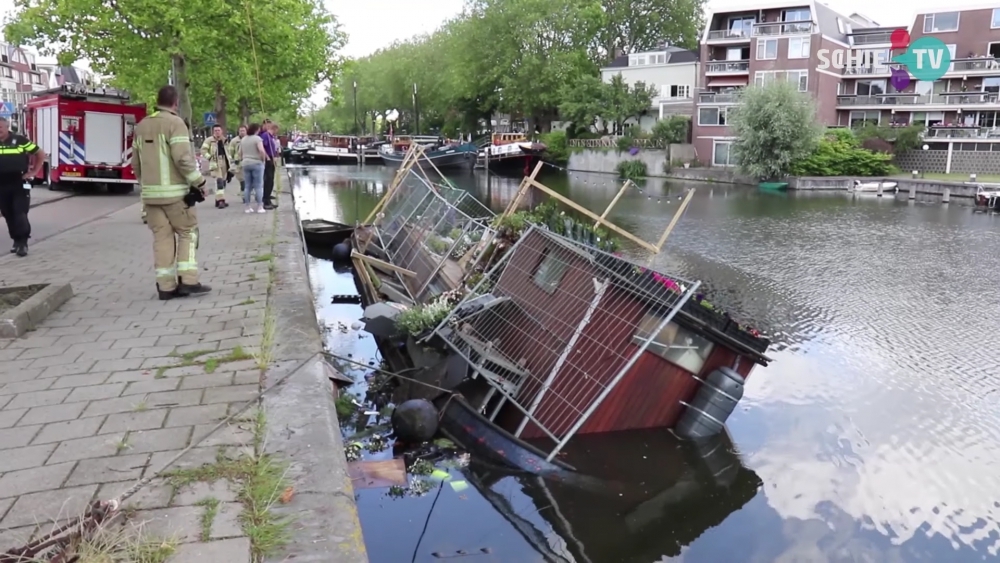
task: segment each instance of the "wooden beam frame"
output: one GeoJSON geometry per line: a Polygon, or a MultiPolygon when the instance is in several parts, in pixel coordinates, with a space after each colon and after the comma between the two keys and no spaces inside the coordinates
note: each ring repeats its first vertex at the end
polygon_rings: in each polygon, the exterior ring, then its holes
{"type": "Polygon", "coordinates": [[[352,257],[369,263],[380,268],[395,272],[410,277],[416,277],[417,273],[413,271],[397,266],[379,259],[362,254],[354,250],[352,253],[352,257]]]}
{"type": "Polygon", "coordinates": [[[656,250],[656,253],[659,253],[672,231],[680,219],[694,195],[695,189],[691,188],[677,210],[667,227],[665,231],[655,246],[656,250]]]}
{"type": "MultiPolygon", "coordinates": [[[[600,217],[601,220],[605,219],[610,213],[612,209],[627,190],[633,184],[631,180],[626,180],[616,195],[606,208],[604,212],[600,217]]],[[[595,230],[601,223],[600,219],[599,221],[595,222],[594,226],[595,230]]]]}
{"type": "Polygon", "coordinates": [[[632,241],[647,250],[655,254],[659,252],[658,248],[623,229],[615,224],[596,214],[533,179],[527,179],[528,184],[533,186],[566,205],[594,220],[599,224],[603,225],[612,231],[632,241]]]}

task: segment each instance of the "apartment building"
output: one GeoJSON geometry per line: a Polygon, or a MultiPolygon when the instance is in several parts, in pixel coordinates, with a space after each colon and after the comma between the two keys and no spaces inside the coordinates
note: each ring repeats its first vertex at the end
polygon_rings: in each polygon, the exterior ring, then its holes
{"type": "Polygon", "coordinates": [[[881,27],[874,21],[858,14],[842,15],[822,3],[792,1],[761,2],[753,7],[710,12],[701,42],[699,88],[695,101],[695,118],[693,124],[693,141],[699,160],[713,166],[730,166],[735,163],[731,149],[733,138],[726,122],[727,112],[736,104],[738,91],[752,84],[761,85],[773,80],[783,79],[793,82],[800,91],[816,100],[820,119],[829,126],[850,120],[849,113],[841,118],[841,93],[846,71],[824,63],[821,54],[840,52],[846,61],[846,53],[856,49],[874,53],[882,48],[882,43],[868,44],[884,38],[888,49],[888,38],[894,28],[881,27]]]}
{"type": "Polygon", "coordinates": [[[11,124],[19,128],[23,122],[24,107],[32,92],[46,89],[48,82],[47,74],[38,68],[34,55],[16,46],[5,43],[0,43],[0,101],[13,103],[17,111],[10,116],[11,124]]]}
{"type": "Polygon", "coordinates": [[[644,130],[649,131],[657,120],[672,115],[680,115],[691,116],[693,108],[692,99],[698,78],[699,52],[672,46],[664,46],[656,50],[619,56],[606,67],[601,69],[602,80],[607,83],[616,75],[620,74],[625,82],[630,85],[640,81],[655,88],[657,95],[653,98],[649,114],[641,118],[639,125],[644,130]]]}
{"type": "MultiPolygon", "coordinates": [[[[873,70],[864,69],[864,74],[845,69],[845,76],[838,99],[838,125],[853,125],[868,122],[897,125],[919,124],[926,127],[925,141],[929,150],[948,151],[946,169],[950,172],[952,151],[1000,151],[1000,3],[997,7],[953,8],[917,14],[909,29],[911,41],[926,36],[935,37],[947,45],[953,60],[947,72],[940,80],[929,82],[913,80],[907,88],[897,91],[888,83],[892,67],[903,68],[896,64],[876,65],[873,70]]],[[[886,34],[878,45],[880,58],[887,56],[890,45],[886,34]]]]}
{"type": "Polygon", "coordinates": [[[91,71],[77,67],[52,64],[40,64],[39,68],[47,72],[49,77],[49,88],[55,88],[67,84],[85,84],[89,85],[96,84],[95,76],[91,71]]]}

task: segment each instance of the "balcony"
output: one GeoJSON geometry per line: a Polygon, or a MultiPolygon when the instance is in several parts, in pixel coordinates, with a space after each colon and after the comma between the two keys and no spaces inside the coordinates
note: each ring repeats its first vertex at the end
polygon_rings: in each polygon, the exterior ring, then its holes
{"type": "Polygon", "coordinates": [[[880,32],[851,35],[853,46],[865,46],[887,44],[891,44],[891,37],[892,31],[880,32]]]}
{"type": "Polygon", "coordinates": [[[906,68],[901,63],[889,63],[887,64],[881,64],[870,66],[845,66],[843,69],[844,76],[874,76],[891,75],[893,68],[906,68]]]}
{"type": "Polygon", "coordinates": [[[739,93],[731,92],[724,92],[720,93],[712,92],[704,92],[699,94],[698,100],[699,104],[727,104],[738,103],[739,99],[739,93]]]}
{"type": "Polygon", "coordinates": [[[924,134],[924,139],[979,139],[1000,140],[1000,129],[974,126],[932,126],[927,129],[924,134]]]}
{"type": "Polygon", "coordinates": [[[706,63],[706,75],[721,75],[748,74],[749,70],[749,60],[741,61],[730,61],[712,62],[706,63]]]}
{"type": "Polygon", "coordinates": [[[876,95],[872,96],[858,95],[842,95],[837,97],[837,105],[848,107],[881,106],[894,106],[898,105],[919,106],[964,106],[995,105],[1000,103],[1000,94],[992,92],[949,92],[934,94],[898,93],[876,95]]]}
{"type": "Polygon", "coordinates": [[[952,59],[952,66],[949,72],[965,72],[988,71],[1000,72],[1000,61],[992,57],[982,57],[978,58],[970,58],[952,59]]]}
{"type": "Polygon", "coordinates": [[[707,42],[720,42],[749,41],[751,34],[749,29],[729,29],[725,30],[709,30],[707,42]]]}
{"type": "Polygon", "coordinates": [[[816,31],[816,24],[809,21],[798,21],[794,22],[784,22],[762,23],[753,24],[753,37],[765,37],[791,35],[800,35],[811,34],[816,31]]]}

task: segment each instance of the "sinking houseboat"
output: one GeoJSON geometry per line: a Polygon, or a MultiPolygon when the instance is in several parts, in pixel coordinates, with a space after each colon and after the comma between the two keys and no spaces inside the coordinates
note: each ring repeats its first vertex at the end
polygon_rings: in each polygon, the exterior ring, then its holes
{"type": "MultiPolygon", "coordinates": [[[[559,213],[546,224],[509,218],[528,187],[544,188],[531,175],[501,218],[462,209],[476,201],[463,192],[435,185],[414,171],[412,164],[400,174],[366,224],[355,231],[355,267],[369,305],[381,296],[412,306],[416,313],[404,341],[386,342],[383,349],[406,350],[395,369],[421,370],[423,398],[435,399],[442,412],[442,425],[458,442],[488,444],[499,460],[529,472],[555,473],[572,467],[572,462],[556,457],[575,435],[653,428],[672,428],[694,416],[711,420],[717,434],[742,394],[742,385],[755,365],[766,365],[769,341],[752,328],[740,324],[699,292],[700,282],[658,272],[600,248],[600,239],[567,224],[573,220],[559,213]],[[739,389],[719,387],[720,377],[739,389]]],[[[628,234],[602,217],[584,210],[593,220],[628,234]]],[[[545,187],[545,193],[567,205],[573,202],[545,187]]],[[[658,251],[670,229],[657,245],[643,244],[658,251]]],[[[674,224],[691,196],[679,208],[674,224]]]]}
{"type": "Polygon", "coordinates": [[[525,176],[529,175],[531,168],[541,157],[547,147],[541,143],[532,142],[522,133],[493,133],[489,142],[480,152],[478,157],[477,166],[502,174],[521,175],[525,176]]]}
{"type": "Polygon", "coordinates": [[[398,167],[405,163],[408,152],[413,145],[421,145],[424,149],[423,156],[416,165],[422,168],[432,165],[438,169],[464,169],[471,170],[476,162],[478,148],[475,144],[455,142],[438,138],[397,136],[392,141],[381,146],[380,155],[384,163],[389,166],[398,167]]]}

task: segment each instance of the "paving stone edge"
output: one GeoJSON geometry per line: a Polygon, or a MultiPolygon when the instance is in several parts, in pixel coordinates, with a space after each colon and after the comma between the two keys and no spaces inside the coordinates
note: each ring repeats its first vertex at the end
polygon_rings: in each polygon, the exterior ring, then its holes
{"type": "Polygon", "coordinates": [[[289,182],[283,177],[278,179],[286,188],[281,198],[275,244],[275,281],[268,303],[275,313],[274,363],[265,373],[265,386],[281,383],[264,397],[264,409],[267,417],[265,451],[290,464],[286,477],[296,490],[290,503],[274,505],[273,512],[292,517],[289,544],[268,563],[293,560],[299,563],[368,563],[367,556],[334,403],[334,388],[322,365],[323,342],[315,310],[315,301],[306,266],[306,252],[292,195],[287,188],[289,182]]]}
{"type": "Polygon", "coordinates": [[[69,283],[48,283],[46,287],[12,309],[0,315],[0,338],[8,339],[21,337],[22,335],[38,326],[43,320],[65,303],[74,295],[73,289],[69,283]]]}

